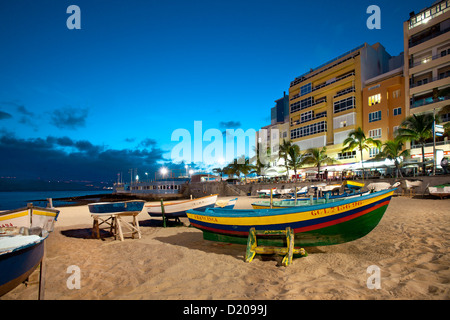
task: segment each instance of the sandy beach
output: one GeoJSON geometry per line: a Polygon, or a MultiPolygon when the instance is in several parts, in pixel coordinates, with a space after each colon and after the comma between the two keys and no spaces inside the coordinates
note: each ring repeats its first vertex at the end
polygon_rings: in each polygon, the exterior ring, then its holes
{"type": "MultiPolygon", "coordinates": [[[[159,300],[176,299],[276,300],[309,299],[426,299],[441,300],[450,298],[450,200],[394,197],[379,225],[365,237],[349,243],[334,246],[305,248],[310,255],[297,259],[288,267],[281,266],[281,256],[258,256],[250,263],[244,263],[245,246],[212,242],[203,240],[201,231],[187,226],[189,220],[183,219],[185,226],[162,228],[161,220],[153,219],[144,210],[139,216],[142,234],[142,239],[127,238],[122,242],[111,237],[100,240],[91,238],[92,219],[86,206],[60,208],[61,212],[54,231],[46,242],[46,258],[45,299],[67,300],[76,299],[155,299],[159,300]],[[379,267],[381,289],[368,289],[367,281],[371,274],[367,273],[367,268],[373,265],[379,267]],[[69,289],[66,282],[73,273],[68,273],[69,266],[77,266],[81,272],[79,289],[69,289]]],[[[21,285],[1,298],[2,300],[37,299],[38,285],[21,285]]],[[[249,208],[255,197],[240,197],[235,208],[249,208]]],[[[37,280],[39,272],[34,272],[30,280],[37,280]]]]}

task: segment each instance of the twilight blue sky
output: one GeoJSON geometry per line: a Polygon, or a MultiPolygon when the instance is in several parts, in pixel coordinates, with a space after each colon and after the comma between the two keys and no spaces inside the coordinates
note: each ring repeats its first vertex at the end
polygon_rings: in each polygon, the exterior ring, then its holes
{"type": "Polygon", "coordinates": [[[432,4],[429,0],[392,1],[382,0],[359,1],[235,0],[158,0],[70,0],[1,0],[0,6],[0,176],[84,180],[115,180],[117,172],[126,172],[131,168],[152,172],[170,160],[170,151],[177,142],[170,142],[173,130],[184,128],[193,133],[194,121],[202,121],[203,131],[213,127],[220,130],[240,128],[257,130],[270,122],[270,109],[295,77],[365,42],[371,44],[380,42],[392,56],[403,52],[402,23],[409,18],[409,11],[418,11],[432,4]],[[68,30],[66,8],[73,3],[81,8],[81,30],[68,30]],[[368,30],[366,8],[373,3],[381,8],[381,30],[368,30]]]}

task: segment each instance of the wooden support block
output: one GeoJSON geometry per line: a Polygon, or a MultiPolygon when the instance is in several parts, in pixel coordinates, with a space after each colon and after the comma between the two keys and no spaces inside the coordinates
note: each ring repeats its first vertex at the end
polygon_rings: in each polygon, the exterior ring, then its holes
{"type": "Polygon", "coordinates": [[[293,256],[295,254],[303,256],[307,255],[306,251],[302,248],[294,248],[295,240],[294,235],[294,231],[289,227],[284,230],[255,230],[255,228],[251,228],[249,232],[245,257],[245,262],[251,262],[256,254],[274,254],[285,255],[281,263],[285,266],[292,264],[293,256]],[[257,241],[257,235],[270,236],[286,236],[286,247],[262,246],[258,246],[257,241]]]}

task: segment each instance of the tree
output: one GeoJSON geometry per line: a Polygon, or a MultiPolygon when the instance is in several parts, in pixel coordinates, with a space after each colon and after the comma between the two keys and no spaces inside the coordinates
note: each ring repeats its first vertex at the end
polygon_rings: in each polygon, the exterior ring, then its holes
{"type": "Polygon", "coordinates": [[[229,175],[235,175],[239,178],[241,173],[244,175],[245,181],[248,174],[253,170],[254,170],[254,166],[250,163],[250,161],[248,157],[243,156],[238,159],[233,159],[235,160],[224,168],[224,172],[229,175]]]}
{"type": "Polygon", "coordinates": [[[405,158],[410,155],[409,150],[403,150],[404,144],[399,137],[395,139],[386,141],[382,146],[382,150],[376,155],[375,159],[386,159],[393,160],[396,168],[396,174],[398,179],[398,173],[400,173],[400,176],[403,177],[400,168],[400,162],[397,160],[401,157],[405,158]]]}
{"type": "Polygon", "coordinates": [[[292,142],[291,141],[287,141],[283,139],[283,143],[279,146],[279,158],[283,158],[284,160],[284,164],[286,168],[286,175],[289,176],[289,165],[288,163],[289,151],[292,146],[292,142]]]}
{"type": "Polygon", "coordinates": [[[326,151],[326,147],[322,147],[322,149],[316,148],[311,148],[307,150],[307,154],[305,157],[304,163],[311,164],[312,164],[317,167],[318,173],[319,175],[320,173],[320,169],[323,165],[327,165],[332,164],[336,162],[337,161],[332,158],[327,156],[326,151]]]}
{"type": "Polygon", "coordinates": [[[288,156],[287,163],[287,167],[291,168],[294,170],[295,180],[297,180],[297,169],[304,165],[305,161],[305,155],[300,153],[300,147],[295,144],[290,146],[290,147],[287,151],[288,156]]]}
{"type": "Polygon", "coordinates": [[[223,175],[225,172],[225,168],[221,168],[217,167],[219,168],[213,168],[212,171],[217,174],[220,174],[221,180],[223,179],[223,175]]]}
{"type": "Polygon", "coordinates": [[[429,113],[424,113],[426,114],[413,115],[405,119],[398,130],[398,138],[402,141],[414,141],[421,145],[422,157],[422,171],[425,175],[425,154],[424,150],[426,141],[431,138],[432,138],[432,134],[434,118],[433,114],[429,113]]]}
{"type": "Polygon", "coordinates": [[[361,164],[363,172],[363,180],[364,178],[363,154],[363,150],[368,150],[375,147],[380,148],[381,146],[381,141],[370,138],[366,138],[365,134],[361,127],[359,127],[356,129],[351,131],[348,136],[343,143],[344,147],[341,152],[349,152],[358,149],[360,152],[361,164]]]}

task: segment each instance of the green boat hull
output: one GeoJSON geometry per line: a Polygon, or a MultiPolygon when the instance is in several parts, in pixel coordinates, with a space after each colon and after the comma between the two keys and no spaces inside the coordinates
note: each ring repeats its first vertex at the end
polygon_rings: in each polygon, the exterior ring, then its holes
{"type": "MultiPolygon", "coordinates": [[[[384,205],[366,214],[344,222],[314,230],[295,233],[295,246],[303,247],[320,246],[325,246],[345,243],[356,240],[370,233],[378,224],[382,218],[388,206],[384,205]]],[[[206,240],[247,245],[247,236],[243,236],[224,234],[212,232],[206,230],[202,230],[204,239],[206,240]]],[[[271,246],[286,246],[286,238],[274,236],[258,236],[258,245],[271,246]]]]}

